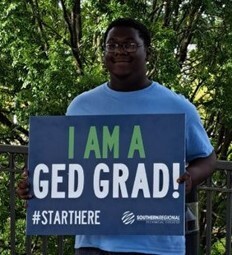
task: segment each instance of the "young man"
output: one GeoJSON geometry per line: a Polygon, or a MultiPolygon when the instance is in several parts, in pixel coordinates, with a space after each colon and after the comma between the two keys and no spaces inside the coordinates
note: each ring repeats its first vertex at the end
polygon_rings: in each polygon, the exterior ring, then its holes
{"type": "MultiPolygon", "coordinates": [[[[149,80],[146,74],[146,64],[151,40],[149,32],[144,25],[132,19],[117,19],[111,23],[106,31],[104,39],[104,63],[109,73],[110,77],[109,81],[95,88],[76,97],[67,109],[67,115],[71,116],[76,115],[108,115],[131,114],[149,114],[184,113],[186,116],[186,160],[188,164],[186,173],[178,179],[178,183],[185,183],[187,194],[194,187],[207,178],[212,172],[215,162],[215,154],[200,120],[199,116],[194,106],[182,96],[178,95],[156,82],[149,80]]],[[[117,255],[130,254],[185,255],[185,240],[184,236],[180,236],[120,235],[77,235],[75,242],[75,255],[117,255]]],[[[18,192],[22,198],[29,198],[23,189],[24,185],[20,185],[18,192]]]]}

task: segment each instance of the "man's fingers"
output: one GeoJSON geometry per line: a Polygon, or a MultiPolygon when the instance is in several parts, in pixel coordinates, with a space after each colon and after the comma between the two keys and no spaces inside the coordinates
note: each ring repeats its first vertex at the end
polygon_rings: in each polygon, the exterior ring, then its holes
{"type": "Polygon", "coordinates": [[[178,178],[177,181],[179,184],[185,183],[186,194],[187,193],[189,193],[190,192],[192,188],[192,184],[191,175],[186,171],[183,175],[178,178]]]}
{"type": "Polygon", "coordinates": [[[29,184],[27,180],[28,179],[24,179],[22,180],[18,183],[18,185],[16,191],[17,195],[22,199],[27,199],[25,200],[32,198],[32,196],[33,195],[29,194],[29,184]]]}
{"type": "Polygon", "coordinates": [[[188,179],[184,176],[182,176],[178,178],[177,181],[179,184],[183,183],[188,179]]]}
{"type": "Polygon", "coordinates": [[[18,196],[22,199],[27,200],[32,198],[32,196],[33,195],[29,194],[29,189],[24,190],[18,189],[17,188],[16,192],[18,196]]]}
{"type": "Polygon", "coordinates": [[[32,196],[33,195],[29,194],[29,185],[30,187],[29,183],[28,178],[29,173],[27,169],[25,168],[24,167],[23,173],[21,175],[22,179],[19,182],[16,189],[16,192],[19,198],[26,200],[31,198],[32,196]]]}
{"type": "Polygon", "coordinates": [[[18,189],[24,189],[29,188],[29,184],[27,180],[21,180],[18,184],[18,189]]]}
{"type": "Polygon", "coordinates": [[[179,183],[182,183],[186,181],[189,181],[191,178],[190,174],[187,172],[186,172],[181,176],[177,179],[178,184],[179,183]]]}

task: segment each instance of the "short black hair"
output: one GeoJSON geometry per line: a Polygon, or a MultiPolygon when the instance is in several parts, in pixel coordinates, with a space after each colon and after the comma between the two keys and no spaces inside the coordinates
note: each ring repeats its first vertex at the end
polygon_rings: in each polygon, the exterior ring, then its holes
{"type": "Polygon", "coordinates": [[[150,33],[145,25],[138,21],[131,18],[118,18],[109,24],[109,25],[105,32],[104,37],[104,46],[109,32],[113,27],[129,27],[138,30],[140,37],[143,39],[144,43],[147,48],[150,46],[151,42],[151,37],[150,33]]]}

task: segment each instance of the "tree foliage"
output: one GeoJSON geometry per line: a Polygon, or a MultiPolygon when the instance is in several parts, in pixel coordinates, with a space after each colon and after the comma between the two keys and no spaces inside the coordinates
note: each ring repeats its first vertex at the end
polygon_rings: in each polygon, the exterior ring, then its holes
{"type": "Polygon", "coordinates": [[[76,0],[1,0],[0,7],[0,143],[7,144],[19,144],[23,145],[28,143],[28,132],[29,115],[63,115],[70,101],[78,94],[96,86],[108,78],[102,62],[102,38],[107,25],[114,19],[118,17],[135,17],[146,24],[150,29],[153,37],[151,54],[148,64],[148,73],[149,77],[184,95],[197,106],[208,134],[217,152],[218,158],[231,160],[232,156],[232,63],[232,18],[231,14],[232,2],[228,0],[155,0],[151,1],[139,0],[101,0],[97,1],[93,0],[84,1],[76,0]]]}

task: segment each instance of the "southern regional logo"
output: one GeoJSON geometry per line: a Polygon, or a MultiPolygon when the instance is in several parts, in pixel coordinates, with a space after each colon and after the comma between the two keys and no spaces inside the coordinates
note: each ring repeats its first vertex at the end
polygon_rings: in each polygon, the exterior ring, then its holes
{"type": "Polygon", "coordinates": [[[122,221],[125,225],[132,224],[133,224],[135,220],[135,216],[133,212],[127,211],[125,212],[124,212],[121,219],[122,219],[122,221]]]}

